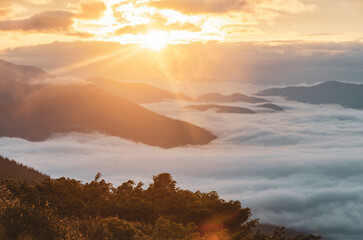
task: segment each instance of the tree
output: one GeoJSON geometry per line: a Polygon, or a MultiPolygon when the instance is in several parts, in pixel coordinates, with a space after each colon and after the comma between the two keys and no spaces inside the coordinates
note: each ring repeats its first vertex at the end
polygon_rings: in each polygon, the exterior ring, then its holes
{"type": "Polygon", "coordinates": [[[176,182],[169,173],[162,173],[156,176],[153,176],[153,184],[151,184],[150,188],[161,189],[167,189],[173,191],[175,191],[176,186],[176,182]]]}

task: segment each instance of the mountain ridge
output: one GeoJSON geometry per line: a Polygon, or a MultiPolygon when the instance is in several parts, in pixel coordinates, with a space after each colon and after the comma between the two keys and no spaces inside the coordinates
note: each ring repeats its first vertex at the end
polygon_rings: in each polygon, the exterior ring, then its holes
{"type": "Polygon", "coordinates": [[[255,112],[247,108],[241,107],[231,106],[221,105],[209,104],[205,104],[203,105],[190,105],[183,107],[185,108],[192,109],[200,111],[206,111],[212,109],[216,111],[218,113],[229,113],[248,114],[254,114],[255,112]]]}
{"type": "Polygon", "coordinates": [[[217,137],[206,130],[189,123],[169,118],[155,113],[127,100],[102,92],[88,90],[77,93],[70,93],[64,96],[49,98],[44,98],[16,103],[0,105],[0,114],[6,117],[0,118],[0,130],[1,136],[12,137],[17,137],[32,141],[43,141],[57,133],[80,132],[98,132],[150,145],[166,148],[189,145],[200,145],[207,144],[217,137]]]}
{"type": "MultiPolygon", "coordinates": [[[[17,137],[32,141],[44,141],[58,133],[81,132],[87,133],[96,132],[158,147],[169,148],[190,145],[205,145],[217,137],[201,127],[182,121],[169,118],[153,112],[131,101],[107,92],[93,84],[75,85],[33,84],[30,76],[22,82],[15,79],[2,79],[3,84],[0,93],[0,137],[17,137]]],[[[10,72],[25,67],[8,63],[2,66],[10,66],[10,72]]],[[[36,73],[45,73],[40,68],[36,73]]],[[[132,82],[129,86],[136,86],[132,82]]],[[[33,67],[29,68],[38,69],[33,67]]]]}
{"type": "Polygon", "coordinates": [[[272,88],[262,91],[257,95],[266,96],[281,96],[289,100],[313,104],[338,104],[344,107],[351,108],[359,109],[363,109],[363,84],[352,83],[348,83],[335,81],[330,81],[322,83],[311,86],[293,86],[282,88],[272,88]]]}
{"type": "Polygon", "coordinates": [[[212,92],[214,93],[207,93],[198,97],[198,100],[204,101],[217,102],[240,102],[255,103],[270,102],[267,100],[262,98],[252,97],[240,93],[236,93],[229,95],[221,95],[223,94],[212,92]]]}

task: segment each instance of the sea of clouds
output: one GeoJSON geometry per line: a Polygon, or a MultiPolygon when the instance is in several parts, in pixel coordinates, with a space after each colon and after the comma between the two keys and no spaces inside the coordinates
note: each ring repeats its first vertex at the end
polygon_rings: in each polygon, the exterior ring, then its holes
{"type": "Polygon", "coordinates": [[[185,120],[203,127],[217,135],[218,139],[206,146],[163,149],[130,142],[114,137],[105,136],[98,134],[75,134],[59,135],[45,142],[29,142],[21,139],[9,138],[0,138],[0,153],[55,177],[65,176],[90,181],[100,171],[105,179],[117,185],[130,179],[148,184],[152,176],[164,172],[171,173],[180,187],[207,192],[215,190],[225,199],[241,200],[243,206],[252,208],[254,217],[262,219],[264,223],[270,223],[321,234],[328,239],[361,239],[363,232],[361,225],[363,221],[363,111],[343,108],[336,105],[312,105],[286,101],[280,98],[270,98],[272,102],[285,108],[285,112],[271,112],[256,108],[254,104],[239,103],[232,105],[247,107],[257,111],[257,114],[223,114],[210,111],[200,112],[182,107],[191,103],[179,103],[171,101],[143,105],[147,108],[173,118],[185,120]]]}

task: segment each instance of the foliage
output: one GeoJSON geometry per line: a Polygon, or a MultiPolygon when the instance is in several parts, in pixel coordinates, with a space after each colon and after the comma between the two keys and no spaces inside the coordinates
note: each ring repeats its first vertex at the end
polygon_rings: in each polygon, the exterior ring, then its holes
{"type": "MultiPolygon", "coordinates": [[[[188,191],[176,187],[176,183],[170,174],[164,173],[153,177],[153,182],[147,188],[143,188],[143,183],[136,184],[131,180],[122,184],[116,188],[100,178],[100,173],[95,177],[94,181],[84,184],[77,180],[65,178],[53,179],[48,178],[37,184],[31,184],[8,181],[3,181],[0,193],[0,235],[1,239],[26,239],[53,240],[64,239],[71,240],[75,239],[94,240],[102,239],[109,240],[123,239],[138,240],[156,240],[181,239],[200,240],[204,239],[259,240],[287,240],[283,228],[278,228],[272,236],[255,231],[255,227],[258,221],[253,219],[249,208],[243,208],[239,201],[226,201],[220,198],[216,192],[205,193],[188,191]]],[[[292,240],[315,240],[321,238],[312,236],[297,236],[292,240]]]]}

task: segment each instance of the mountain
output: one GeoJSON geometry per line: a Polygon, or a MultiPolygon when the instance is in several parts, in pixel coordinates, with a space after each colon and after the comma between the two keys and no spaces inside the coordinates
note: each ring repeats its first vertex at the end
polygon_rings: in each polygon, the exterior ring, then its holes
{"type": "Polygon", "coordinates": [[[259,93],[259,95],[264,96],[280,96],[284,97],[288,100],[296,101],[305,103],[316,104],[338,104],[345,107],[359,109],[363,109],[363,85],[361,84],[346,83],[333,81],[327,82],[312,86],[298,86],[282,88],[273,88],[265,90],[259,93]]]}
{"type": "Polygon", "coordinates": [[[34,182],[40,182],[45,179],[50,177],[33,169],[18,163],[13,160],[0,156],[0,179],[5,180],[23,181],[34,182]]]}
{"type": "Polygon", "coordinates": [[[249,114],[254,114],[255,112],[249,109],[241,107],[230,106],[218,105],[211,104],[209,105],[190,105],[183,107],[185,108],[194,109],[200,111],[206,111],[210,109],[212,109],[216,111],[218,113],[230,113],[249,114]]]}
{"type": "Polygon", "coordinates": [[[198,100],[202,101],[215,102],[241,102],[254,103],[269,102],[268,100],[260,98],[255,97],[251,97],[240,93],[236,93],[231,95],[224,95],[217,93],[208,93],[198,97],[198,100]]]}
{"type": "Polygon", "coordinates": [[[264,103],[266,104],[262,104],[255,107],[264,108],[271,109],[277,111],[283,111],[285,110],[281,107],[277,105],[270,103],[264,103]]]}
{"type": "Polygon", "coordinates": [[[97,86],[106,91],[118,96],[129,100],[136,103],[149,103],[158,102],[162,101],[166,99],[185,100],[192,101],[193,99],[181,93],[172,93],[168,91],[154,87],[150,85],[143,83],[131,83],[123,82],[102,78],[91,78],[86,80],[93,83],[97,86]]]}
{"type": "Polygon", "coordinates": [[[0,60],[0,83],[7,82],[5,81],[26,82],[37,81],[41,80],[45,78],[51,77],[48,73],[43,70],[42,69],[30,66],[26,66],[13,64],[2,60],[0,60]]]}
{"type": "MultiPolygon", "coordinates": [[[[204,129],[182,121],[174,120],[152,112],[123,98],[116,96],[101,89],[94,84],[72,85],[32,84],[35,76],[51,76],[41,69],[2,62],[2,66],[6,73],[0,81],[0,137],[17,137],[33,141],[40,141],[45,140],[57,133],[82,132],[97,132],[155,146],[167,148],[188,145],[197,145],[206,144],[216,138],[213,134],[204,129]],[[22,76],[23,72],[30,75],[22,76]],[[15,78],[19,75],[24,78],[15,78]],[[16,74],[17,70],[22,74],[16,74]]],[[[132,93],[136,96],[142,97],[145,91],[150,88],[143,85],[130,84],[130,88],[126,91],[132,93]]]]}
{"type": "Polygon", "coordinates": [[[29,66],[23,66],[14,64],[0,60],[0,104],[4,103],[8,103],[20,101],[26,97],[29,94],[39,88],[39,85],[31,84],[35,81],[41,81],[42,79],[50,77],[50,75],[44,71],[38,68],[29,66]]]}
{"type": "Polygon", "coordinates": [[[56,97],[45,97],[14,103],[0,105],[0,136],[21,138],[33,141],[41,141],[46,139],[57,133],[82,132],[97,132],[130,140],[154,146],[158,146],[168,148],[186,145],[197,145],[206,144],[216,138],[213,134],[197,126],[178,120],[174,120],[152,112],[136,104],[94,88],[68,94],[56,97]]]}

